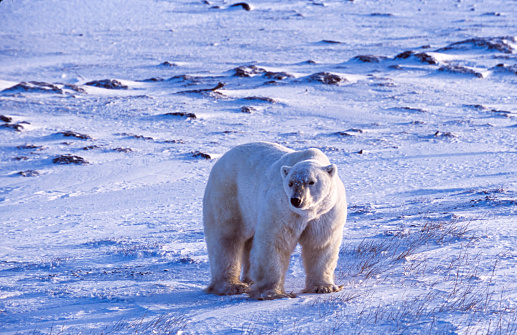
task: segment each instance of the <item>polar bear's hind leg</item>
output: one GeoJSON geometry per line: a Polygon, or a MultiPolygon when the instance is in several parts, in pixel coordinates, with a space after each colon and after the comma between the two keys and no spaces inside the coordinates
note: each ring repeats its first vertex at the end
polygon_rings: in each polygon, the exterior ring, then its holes
{"type": "Polygon", "coordinates": [[[233,197],[226,193],[226,197],[208,192],[205,200],[212,197],[221,198],[214,201],[209,201],[205,202],[204,211],[204,217],[205,233],[212,279],[210,285],[205,291],[208,293],[219,295],[232,295],[244,293],[248,291],[248,284],[242,282],[240,278],[242,263],[247,260],[245,255],[246,239],[242,236],[241,231],[242,219],[239,213],[237,202],[233,197]],[[227,206],[214,206],[212,205],[226,202],[227,206]]]}

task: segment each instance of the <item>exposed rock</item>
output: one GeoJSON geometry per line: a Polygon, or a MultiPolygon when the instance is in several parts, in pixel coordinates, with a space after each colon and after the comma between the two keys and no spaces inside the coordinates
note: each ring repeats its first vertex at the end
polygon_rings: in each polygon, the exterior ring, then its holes
{"type": "Polygon", "coordinates": [[[193,151],[195,152],[191,152],[193,157],[196,158],[202,158],[208,160],[212,159],[212,157],[208,154],[198,151],[193,151]]]}
{"type": "Polygon", "coordinates": [[[38,176],[41,174],[37,171],[33,170],[25,170],[27,171],[22,171],[18,172],[18,174],[24,177],[33,177],[38,176]]]}
{"type": "Polygon", "coordinates": [[[1,129],[2,128],[14,129],[15,131],[20,132],[24,129],[23,125],[20,123],[6,123],[2,125],[0,125],[1,129]]]}
{"type": "Polygon", "coordinates": [[[247,11],[251,11],[252,10],[252,6],[247,3],[242,2],[240,3],[236,3],[229,6],[232,7],[240,7],[247,11]]]}
{"type": "Polygon", "coordinates": [[[264,75],[266,78],[278,80],[282,80],[290,78],[294,78],[294,75],[284,72],[272,72],[268,71],[264,73],[264,75]]]}
{"type": "Polygon", "coordinates": [[[513,36],[505,36],[501,37],[490,37],[474,38],[458,42],[453,43],[445,47],[437,50],[440,51],[462,51],[469,50],[475,48],[481,48],[486,49],[490,51],[497,51],[505,53],[513,53],[517,44],[517,38],[513,36]]]}
{"type": "Polygon", "coordinates": [[[234,76],[241,77],[252,77],[258,74],[262,74],[266,72],[267,72],[267,70],[263,68],[258,67],[254,65],[250,65],[252,66],[244,66],[238,67],[234,69],[234,76]]]}
{"type": "Polygon", "coordinates": [[[346,79],[341,77],[341,76],[327,72],[320,72],[318,73],[312,74],[309,78],[308,77],[309,81],[314,81],[323,83],[329,85],[336,85],[342,82],[346,82],[346,79]]]}
{"type": "Polygon", "coordinates": [[[438,61],[432,56],[426,53],[417,53],[413,51],[406,51],[397,55],[394,59],[404,59],[415,58],[419,61],[423,63],[425,63],[433,65],[438,64],[438,61]]]}
{"type": "Polygon", "coordinates": [[[116,148],[112,150],[119,152],[128,153],[134,151],[130,148],[126,148],[120,147],[121,148],[116,148]]]}
{"type": "Polygon", "coordinates": [[[501,73],[517,75],[517,65],[508,65],[504,64],[500,63],[502,64],[498,64],[494,67],[489,70],[493,70],[494,72],[501,73]]]}
{"type": "Polygon", "coordinates": [[[472,69],[468,68],[458,65],[446,65],[441,67],[437,70],[440,72],[444,72],[456,74],[463,74],[470,75],[474,76],[478,78],[483,78],[483,74],[476,71],[472,69]]]}
{"type": "Polygon", "coordinates": [[[188,119],[196,119],[197,117],[194,113],[180,112],[170,112],[172,113],[167,113],[163,115],[170,116],[175,116],[184,117],[188,119]]]}
{"type": "Polygon", "coordinates": [[[43,146],[39,146],[31,144],[25,144],[27,145],[21,145],[16,147],[19,149],[27,149],[32,150],[36,149],[37,150],[41,150],[45,148],[43,146]]]}
{"type": "Polygon", "coordinates": [[[257,109],[253,107],[248,106],[244,106],[242,107],[241,108],[241,112],[250,114],[256,111],[257,111],[257,109]]]}
{"type": "Polygon", "coordinates": [[[108,89],[128,89],[128,86],[123,84],[119,81],[114,79],[106,79],[102,80],[99,80],[91,81],[85,84],[86,85],[91,86],[108,89]]]}
{"type": "Polygon", "coordinates": [[[387,59],[388,58],[383,56],[365,55],[359,55],[352,58],[352,60],[354,60],[366,63],[379,63],[382,61],[387,59]]]}
{"type": "Polygon", "coordinates": [[[12,117],[9,117],[4,115],[0,115],[0,120],[4,122],[9,123],[12,121],[12,117]]]}
{"type": "Polygon", "coordinates": [[[73,137],[78,139],[87,140],[92,140],[92,139],[89,135],[77,133],[72,131],[66,131],[64,132],[59,132],[58,134],[62,135],[65,137],[73,137]]]}
{"type": "Polygon", "coordinates": [[[247,100],[258,101],[272,103],[278,103],[278,100],[277,100],[273,98],[266,97],[250,96],[251,97],[246,97],[243,99],[247,100]]]}
{"type": "Polygon", "coordinates": [[[58,164],[70,164],[85,165],[89,164],[84,158],[77,156],[75,156],[70,154],[66,154],[57,157],[53,159],[53,163],[58,164]]]}
{"type": "Polygon", "coordinates": [[[53,84],[43,82],[31,81],[29,82],[21,82],[18,84],[2,91],[3,92],[21,92],[44,93],[49,93],[47,92],[56,93],[63,93],[62,89],[57,86],[53,84]]]}

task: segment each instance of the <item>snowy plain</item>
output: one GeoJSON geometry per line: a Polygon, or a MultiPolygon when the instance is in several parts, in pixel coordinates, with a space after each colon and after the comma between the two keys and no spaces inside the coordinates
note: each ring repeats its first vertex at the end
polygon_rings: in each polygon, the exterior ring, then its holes
{"type": "MultiPolygon", "coordinates": [[[[253,0],[249,11],[229,1],[209,0],[4,0],[0,2],[0,262],[0,334],[513,334],[517,333],[517,69],[517,1],[449,0],[253,0]],[[244,296],[220,297],[203,293],[210,279],[202,226],[201,201],[208,174],[215,160],[235,145],[253,141],[272,141],[298,150],[317,146],[336,164],[347,191],[350,210],[335,280],[344,291],[329,295],[299,294],[297,298],[255,302],[244,296]]],[[[300,254],[296,249],[287,276],[286,289],[297,293],[303,288],[304,277],[300,254]]]]}

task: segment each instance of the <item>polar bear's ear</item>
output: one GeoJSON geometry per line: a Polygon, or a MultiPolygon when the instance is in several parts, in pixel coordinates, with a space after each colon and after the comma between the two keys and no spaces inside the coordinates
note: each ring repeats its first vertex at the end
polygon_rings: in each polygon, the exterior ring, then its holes
{"type": "Polygon", "coordinates": [[[281,168],[281,172],[282,178],[288,177],[287,176],[289,173],[291,167],[287,166],[282,166],[281,168]]]}
{"type": "Polygon", "coordinates": [[[334,164],[332,164],[326,167],[325,168],[325,169],[330,175],[332,178],[337,172],[337,166],[334,164]]]}

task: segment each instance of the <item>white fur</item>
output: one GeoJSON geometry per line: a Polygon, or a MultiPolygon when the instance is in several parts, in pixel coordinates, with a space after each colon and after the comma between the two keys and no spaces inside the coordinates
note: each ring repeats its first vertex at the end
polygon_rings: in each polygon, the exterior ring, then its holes
{"type": "Polygon", "coordinates": [[[295,151],[276,144],[259,142],[237,146],[221,157],[214,166],[210,174],[203,201],[204,227],[212,278],[207,292],[221,295],[238,294],[246,292],[254,299],[275,299],[289,296],[284,289],[284,281],[291,254],[298,242],[302,247],[302,254],[306,275],[306,286],[304,292],[327,293],[342,289],[334,284],[334,275],[346,217],[346,200],[345,189],[337,174],[337,169],[320,150],[314,149],[295,151]]]}

